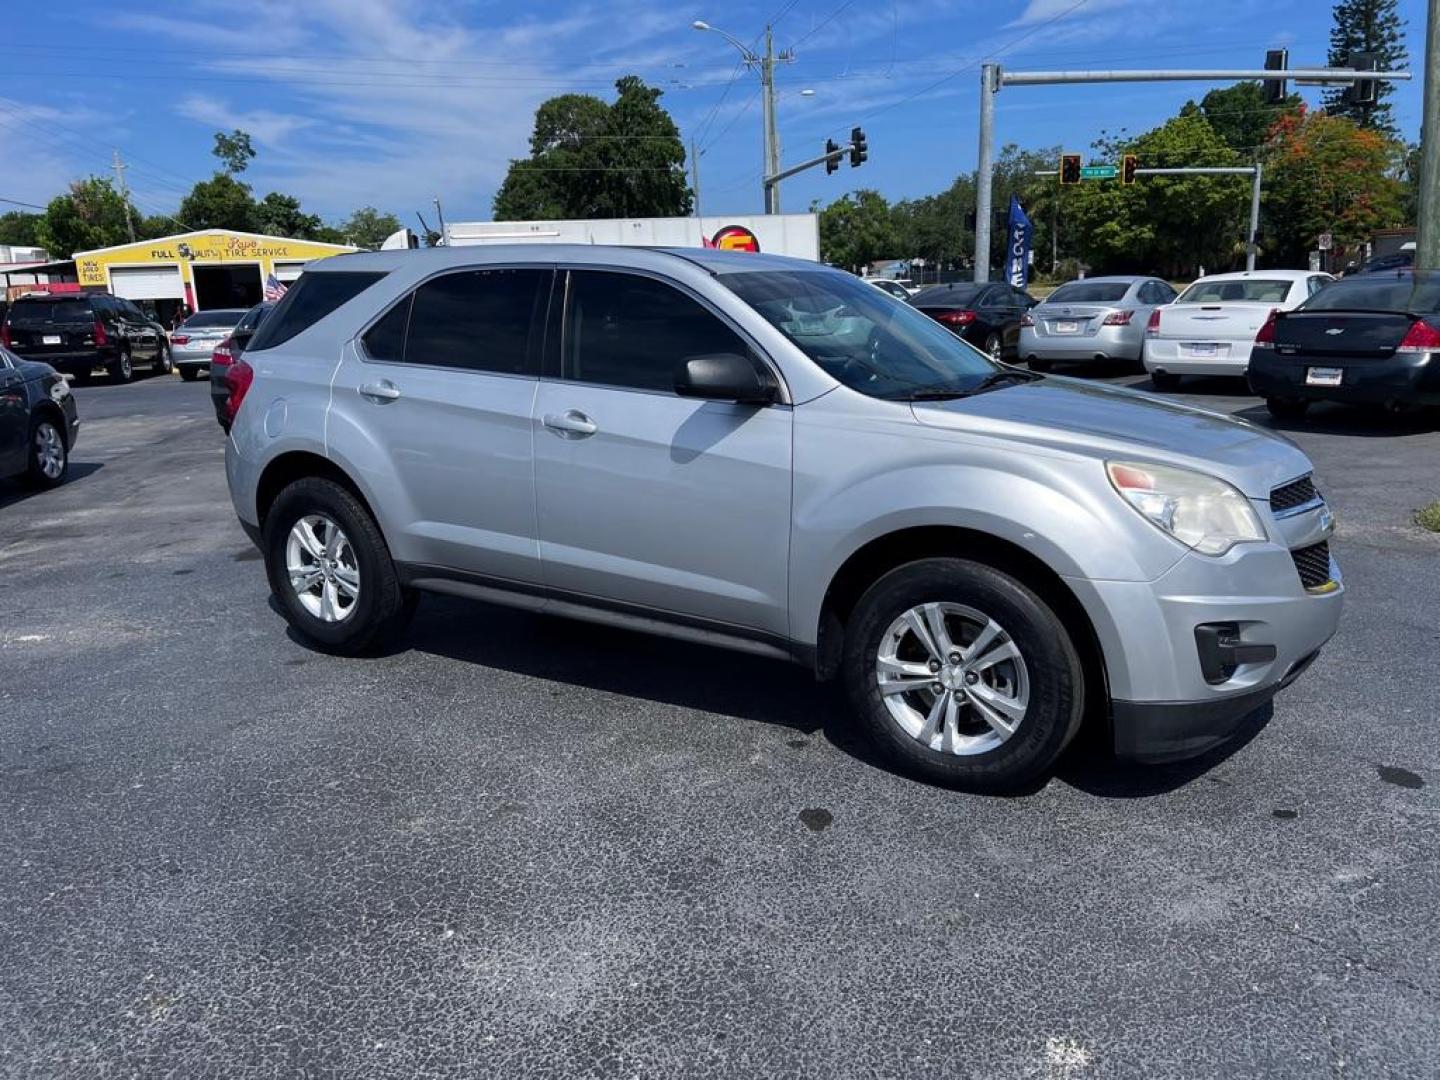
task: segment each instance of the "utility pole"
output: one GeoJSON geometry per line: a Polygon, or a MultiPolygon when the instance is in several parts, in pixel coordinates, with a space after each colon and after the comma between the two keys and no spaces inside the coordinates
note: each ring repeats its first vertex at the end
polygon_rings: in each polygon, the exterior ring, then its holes
{"type": "Polygon", "coordinates": [[[121,158],[117,147],[113,152],[112,161],[112,169],[116,172],[119,191],[123,203],[128,234],[131,243],[136,242],[136,235],[127,186],[124,176],[124,172],[128,167],[121,158]]]}
{"type": "Polygon", "coordinates": [[[694,214],[697,218],[701,217],[701,197],[699,152],[696,145],[696,141],[692,138],[690,145],[690,151],[692,171],[692,185],[694,193],[694,214]]]}
{"type": "Polygon", "coordinates": [[[443,243],[448,243],[448,238],[446,234],[446,226],[443,216],[443,212],[438,195],[433,198],[433,202],[437,215],[439,230],[443,243]]]}
{"type": "MultiPolygon", "coordinates": [[[[765,53],[761,61],[761,70],[764,136],[764,174],[770,177],[779,171],[779,152],[775,102],[774,67],[776,60],[773,48],[773,29],[767,24],[765,31],[765,53]]],[[[765,187],[765,213],[776,214],[780,213],[779,190],[778,185],[772,184],[765,187]]]]}
{"type": "Polygon", "coordinates": [[[1251,212],[1246,245],[1246,271],[1255,271],[1258,252],[1257,239],[1261,201],[1262,165],[1258,160],[1253,169],[1251,201],[1251,212]]]}
{"type": "Polygon", "coordinates": [[[1419,269],[1440,269],[1440,0],[1429,0],[1425,44],[1425,64],[1422,127],[1420,145],[1420,170],[1418,204],[1418,225],[1414,266],[1419,269]]]}
{"type": "MultiPolygon", "coordinates": [[[[1281,72],[1276,69],[1048,71],[1034,72],[1005,72],[994,62],[982,65],[981,78],[979,157],[977,164],[975,282],[988,282],[994,129],[994,96],[1004,86],[1081,84],[1121,82],[1210,82],[1273,81],[1281,72]]],[[[1284,70],[1285,77],[1319,84],[1377,81],[1409,81],[1410,71],[1383,72],[1350,68],[1315,68],[1284,70]]],[[[1434,68],[1437,0],[1428,0],[1431,15],[1427,37],[1427,71],[1434,68]]],[[[1425,135],[1433,135],[1440,120],[1427,91],[1425,135]]],[[[1426,200],[1440,212],[1440,192],[1421,189],[1421,221],[1426,221],[1426,200]]],[[[1424,161],[1431,161],[1440,151],[1434,137],[1422,140],[1429,152],[1424,161]]],[[[1426,182],[1432,190],[1440,176],[1440,161],[1436,161],[1426,182]]],[[[1440,237],[1430,242],[1440,246],[1440,237]]],[[[1162,170],[1140,170],[1154,174],[1162,170]]]]}

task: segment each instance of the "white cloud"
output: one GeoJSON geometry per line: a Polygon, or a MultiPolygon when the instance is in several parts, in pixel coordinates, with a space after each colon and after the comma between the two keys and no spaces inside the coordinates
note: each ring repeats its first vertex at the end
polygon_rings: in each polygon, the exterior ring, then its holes
{"type": "Polygon", "coordinates": [[[1029,4],[1011,26],[1028,26],[1062,18],[1091,16],[1106,11],[1137,4],[1140,0],[1030,0],[1029,4]]]}
{"type": "Polygon", "coordinates": [[[272,112],[267,110],[239,111],[216,99],[207,96],[192,94],[183,99],[175,109],[180,115],[220,129],[240,129],[252,135],[255,141],[264,146],[280,146],[293,134],[315,125],[317,121],[310,117],[272,112]]]}

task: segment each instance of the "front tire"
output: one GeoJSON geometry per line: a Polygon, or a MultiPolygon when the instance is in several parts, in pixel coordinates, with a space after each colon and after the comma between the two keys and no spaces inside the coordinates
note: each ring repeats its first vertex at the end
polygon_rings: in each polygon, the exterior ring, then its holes
{"type": "Polygon", "coordinates": [[[1003,361],[1003,341],[1000,335],[996,333],[991,333],[986,338],[984,344],[984,351],[994,360],[998,362],[1003,361]]]}
{"type": "Polygon", "coordinates": [[[64,433],[53,419],[43,416],[32,424],[30,437],[28,466],[25,479],[28,485],[34,488],[45,489],[56,487],[63,482],[68,472],[68,449],[64,433]]]}
{"type": "Polygon", "coordinates": [[[154,363],[154,370],[159,374],[166,375],[171,374],[174,370],[171,357],[171,352],[168,345],[162,345],[158,355],[154,363]]]}
{"type": "Polygon", "coordinates": [[[128,351],[122,350],[110,364],[107,368],[111,381],[118,383],[130,383],[134,377],[133,363],[128,351]]]}
{"type": "Polygon", "coordinates": [[[1271,416],[1280,419],[1297,419],[1303,417],[1308,410],[1311,402],[1305,399],[1295,398],[1266,397],[1265,404],[1267,409],[1271,416]]]}
{"type": "Polygon", "coordinates": [[[876,581],[858,602],[846,629],[843,664],[846,688],[861,725],[873,744],[902,770],[941,784],[974,792],[1010,792],[1048,770],[1076,734],[1084,714],[1085,678],[1077,650],[1055,612],[1022,582],[988,565],[958,558],[930,558],[904,565],[876,581]]]}
{"type": "Polygon", "coordinates": [[[402,585],[385,541],[371,514],[349,490],[329,480],[311,477],[293,482],[279,494],[265,522],[263,544],[270,585],[292,627],[320,649],[351,656],[380,648],[401,632],[415,609],[412,597],[402,585]]]}

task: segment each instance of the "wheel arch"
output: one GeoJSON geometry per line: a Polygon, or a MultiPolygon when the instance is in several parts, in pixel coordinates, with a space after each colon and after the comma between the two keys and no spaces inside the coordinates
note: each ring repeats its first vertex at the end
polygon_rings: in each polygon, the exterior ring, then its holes
{"type": "Polygon", "coordinates": [[[72,448],[71,441],[71,434],[68,421],[62,408],[52,400],[47,398],[36,404],[31,413],[30,422],[31,440],[34,436],[34,430],[42,420],[49,420],[57,427],[68,454],[72,448]]]}
{"type": "Polygon", "coordinates": [[[876,581],[895,568],[920,559],[938,557],[964,558],[983,563],[1017,578],[1050,606],[1064,625],[1087,671],[1099,672],[1100,678],[1087,680],[1087,714],[1108,701],[1108,676],[1104,654],[1093,622],[1081,602],[1062,577],[1037,556],[1010,541],[982,531],[959,526],[916,526],[893,531],[867,542],[849,556],[832,577],[822,601],[815,660],[817,676],[823,680],[831,678],[838,670],[847,621],[860,597],[876,581]]]}
{"type": "Polygon", "coordinates": [[[290,450],[278,455],[266,465],[257,482],[255,492],[255,507],[260,527],[264,528],[266,518],[277,497],[286,486],[300,479],[315,477],[331,480],[349,491],[361,504],[374,520],[378,521],[373,506],[360,486],[345,469],[331,459],[308,450],[290,450]]]}

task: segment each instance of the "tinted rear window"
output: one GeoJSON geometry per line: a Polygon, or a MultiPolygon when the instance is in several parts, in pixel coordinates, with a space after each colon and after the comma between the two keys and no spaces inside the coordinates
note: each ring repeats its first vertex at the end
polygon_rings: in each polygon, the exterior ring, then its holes
{"type": "Polygon", "coordinates": [[[1287,280],[1257,279],[1206,281],[1197,282],[1184,291],[1176,303],[1210,303],[1239,302],[1284,303],[1294,283],[1287,280]]]}
{"type": "Polygon", "coordinates": [[[94,317],[88,302],[83,300],[63,301],[27,301],[22,299],[15,303],[9,314],[9,322],[14,326],[35,325],[51,323],[84,322],[92,321],[94,317]]]}
{"type": "Polygon", "coordinates": [[[259,328],[249,346],[249,351],[258,351],[284,343],[325,317],[385,276],[382,272],[336,271],[306,272],[291,286],[259,328]]]}
{"type": "Polygon", "coordinates": [[[917,306],[942,306],[951,304],[962,305],[972,302],[986,286],[971,284],[959,284],[952,286],[946,286],[925,290],[913,298],[911,303],[917,306]]]}
{"type": "Polygon", "coordinates": [[[210,327],[232,327],[241,319],[244,313],[239,310],[227,309],[201,312],[195,314],[186,319],[182,325],[187,329],[194,329],[210,327]]]}
{"type": "Polygon", "coordinates": [[[1122,299],[1130,287],[1129,283],[1121,282],[1074,282],[1062,286],[1048,297],[1046,303],[1080,303],[1113,302],[1122,299]]]}
{"type": "Polygon", "coordinates": [[[1440,312],[1440,278],[1432,277],[1417,278],[1409,274],[1384,277],[1363,276],[1343,279],[1321,290],[1300,306],[1304,310],[1353,310],[1403,312],[1425,314],[1440,312]]]}

